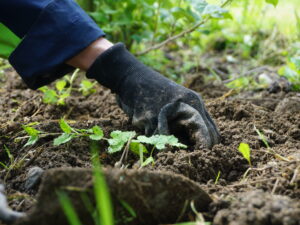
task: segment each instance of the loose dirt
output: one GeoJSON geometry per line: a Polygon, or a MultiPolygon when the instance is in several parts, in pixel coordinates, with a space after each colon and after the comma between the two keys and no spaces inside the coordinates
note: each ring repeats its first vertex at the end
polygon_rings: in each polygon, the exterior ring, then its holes
{"type": "MultiPolygon", "coordinates": [[[[186,86],[202,94],[209,112],[218,125],[222,138],[222,142],[211,149],[195,149],[192,145],[186,150],[169,148],[155,155],[155,166],[149,165],[144,169],[149,173],[174,174],[183,175],[188,182],[194,182],[209,194],[213,200],[208,210],[202,210],[205,219],[217,225],[254,224],[260,225],[269,224],[300,224],[300,207],[298,203],[300,198],[300,93],[286,92],[269,93],[266,89],[254,92],[233,93],[223,85],[217,84],[205,84],[201,76],[194,75],[193,79],[187,82],[186,86]],[[248,143],[252,149],[251,158],[252,168],[237,150],[241,142],[248,143]],[[269,150],[254,128],[263,133],[270,148],[269,150]]],[[[56,168],[74,167],[91,168],[91,156],[89,152],[89,141],[85,139],[78,139],[62,146],[54,147],[52,143],[54,136],[49,136],[42,138],[33,146],[23,147],[27,140],[21,125],[33,122],[39,122],[37,129],[52,133],[59,132],[58,120],[64,116],[72,126],[79,128],[89,128],[96,124],[102,127],[107,137],[112,130],[134,130],[128,119],[115,103],[115,97],[106,89],[99,86],[96,93],[86,97],[77,92],[73,93],[64,106],[47,105],[42,102],[42,92],[27,89],[12,69],[5,72],[6,81],[1,88],[0,103],[1,124],[0,135],[0,161],[9,165],[9,159],[4,149],[4,145],[9,149],[18,165],[11,170],[1,170],[0,179],[5,183],[10,206],[16,210],[27,212],[34,209],[36,203],[40,207],[44,207],[37,198],[38,186],[29,190],[24,189],[29,169],[36,166],[45,170],[56,168]]],[[[106,152],[107,145],[100,142],[101,149],[100,158],[103,165],[110,170],[120,158],[121,153],[110,155],[106,152]]],[[[130,153],[128,163],[128,168],[134,168],[139,158],[130,153]]],[[[170,193],[179,191],[180,185],[173,184],[176,188],[168,189],[170,193]]],[[[165,223],[175,222],[170,216],[161,222],[165,223]]],[[[150,182],[155,193],[161,190],[150,182]]],[[[179,211],[170,204],[169,208],[170,212],[179,211]]],[[[154,224],[158,222],[150,219],[148,224],[154,224]]],[[[188,190],[182,185],[182,191],[188,190]]]]}

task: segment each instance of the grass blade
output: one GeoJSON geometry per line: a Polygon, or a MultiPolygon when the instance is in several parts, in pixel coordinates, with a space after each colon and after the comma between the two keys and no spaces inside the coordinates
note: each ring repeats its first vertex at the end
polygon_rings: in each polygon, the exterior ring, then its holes
{"type": "Polygon", "coordinates": [[[59,198],[59,201],[68,220],[70,225],[82,225],[73,206],[70,199],[66,193],[62,191],[58,191],[57,194],[59,198]]]}
{"type": "Polygon", "coordinates": [[[94,188],[94,192],[96,200],[96,204],[100,222],[100,224],[105,225],[114,225],[113,210],[110,194],[103,173],[102,175],[102,171],[98,155],[97,147],[97,143],[96,142],[92,142],[90,147],[92,152],[93,157],[92,158],[93,166],[94,188]]]}

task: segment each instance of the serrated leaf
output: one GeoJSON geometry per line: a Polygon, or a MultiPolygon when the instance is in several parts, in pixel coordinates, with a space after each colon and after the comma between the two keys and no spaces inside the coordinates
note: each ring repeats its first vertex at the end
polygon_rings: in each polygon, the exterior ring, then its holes
{"type": "Polygon", "coordinates": [[[140,149],[141,149],[143,153],[148,153],[148,151],[146,147],[142,144],[138,142],[132,141],[130,144],[129,148],[130,150],[131,151],[137,155],[141,154],[140,153],[140,149]]]}
{"type": "Polygon", "coordinates": [[[173,146],[181,148],[186,148],[187,146],[183,144],[179,143],[178,139],[173,135],[154,135],[150,137],[143,136],[139,136],[138,135],[137,140],[143,143],[154,145],[158,150],[164,149],[165,148],[167,144],[171,146],[173,146]]]}
{"type": "Polygon", "coordinates": [[[60,127],[63,132],[68,134],[72,133],[72,129],[69,125],[64,119],[60,119],[59,123],[60,127]]]}
{"type": "Polygon", "coordinates": [[[279,0],[266,0],[266,2],[275,6],[275,8],[278,4],[279,0]]]}
{"type": "Polygon", "coordinates": [[[110,153],[114,153],[122,150],[123,147],[125,143],[126,143],[136,135],[136,132],[132,131],[122,132],[124,131],[114,131],[109,135],[113,138],[112,139],[108,139],[109,146],[108,151],[110,153]]]}
{"type": "Polygon", "coordinates": [[[142,163],[141,167],[147,166],[148,164],[153,163],[154,163],[154,159],[152,156],[148,158],[142,163]]]}
{"type": "Polygon", "coordinates": [[[66,86],[67,82],[64,80],[60,80],[56,82],[56,88],[60,93],[66,86]]]}
{"type": "Polygon", "coordinates": [[[62,134],[58,137],[54,139],[54,146],[58,146],[65,143],[69,142],[74,136],[73,134],[64,133],[62,134]]]}
{"type": "Polygon", "coordinates": [[[251,150],[248,144],[246,143],[240,143],[239,147],[238,148],[239,151],[248,162],[251,167],[251,150]]]}
{"type": "Polygon", "coordinates": [[[39,139],[38,135],[34,135],[30,137],[27,142],[24,146],[24,147],[35,144],[38,140],[39,139]]]}

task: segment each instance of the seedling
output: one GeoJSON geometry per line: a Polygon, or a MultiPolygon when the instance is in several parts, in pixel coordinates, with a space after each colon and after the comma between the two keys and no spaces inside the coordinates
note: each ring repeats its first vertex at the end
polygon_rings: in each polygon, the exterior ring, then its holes
{"type": "Polygon", "coordinates": [[[60,130],[61,128],[62,133],[47,133],[38,130],[33,127],[37,123],[33,123],[26,125],[22,126],[29,136],[19,138],[17,139],[29,138],[27,142],[24,146],[32,145],[36,143],[40,137],[43,137],[51,135],[60,135],[52,141],[55,147],[66,143],[70,141],[75,138],[83,137],[87,137],[91,140],[96,141],[103,140],[107,141],[109,145],[108,149],[108,153],[112,154],[121,151],[123,148],[124,150],[120,160],[120,165],[122,165],[122,161],[127,158],[128,152],[129,150],[140,157],[140,167],[143,167],[151,163],[154,163],[153,153],[155,149],[160,150],[164,149],[168,145],[180,148],[187,148],[187,146],[183,144],[179,143],[178,139],[172,135],[155,135],[148,137],[141,135],[134,139],[136,132],[132,131],[121,131],[117,130],[110,133],[110,138],[105,138],[103,130],[97,125],[89,129],[79,129],[71,127],[63,118],[59,122],[60,130]],[[143,144],[152,145],[150,155],[147,147],[143,144]],[[145,155],[149,156],[146,158],[143,156],[145,155]]]}
{"type": "Polygon", "coordinates": [[[0,162],[0,164],[4,169],[9,170],[10,166],[12,166],[14,163],[14,158],[12,154],[10,152],[9,148],[5,145],[4,144],[4,148],[7,155],[9,159],[9,164],[6,164],[2,162],[0,162]]]}
{"type": "Polygon", "coordinates": [[[240,143],[239,147],[238,148],[239,151],[248,162],[251,168],[252,165],[251,164],[251,151],[250,146],[246,143],[240,143]]]}
{"type": "Polygon", "coordinates": [[[40,131],[34,128],[33,126],[37,124],[36,123],[32,123],[27,125],[22,125],[22,127],[26,132],[29,136],[29,138],[27,142],[24,146],[25,147],[30,145],[34,145],[38,140],[39,138],[40,131]]]}
{"type": "Polygon", "coordinates": [[[266,138],[261,131],[259,131],[254,125],[254,130],[256,131],[259,136],[259,137],[263,142],[267,148],[268,149],[267,153],[273,154],[275,158],[285,161],[288,161],[286,162],[291,161],[285,157],[282,156],[277,153],[272,149],[270,147],[268,143],[266,138]]]}
{"type": "Polygon", "coordinates": [[[65,79],[57,81],[55,85],[55,88],[57,89],[50,89],[50,88],[46,86],[41,87],[41,88],[38,89],[44,93],[43,99],[43,102],[48,104],[65,105],[65,100],[70,96],[72,89],[73,84],[78,74],[79,70],[80,69],[76,69],[72,75],[71,78],[67,76],[66,75],[65,79]],[[66,85],[69,84],[69,86],[66,85]]]}
{"type": "Polygon", "coordinates": [[[259,131],[254,125],[254,130],[256,131],[259,136],[259,137],[263,142],[265,146],[269,149],[270,149],[270,147],[268,143],[266,138],[261,131],[259,131]]]}
{"type": "Polygon", "coordinates": [[[217,184],[219,180],[221,173],[221,171],[219,170],[215,180],[214,184],[217,184]]]}
{"type": "Polygon", "coordinates": [[[63,119],[62,118],[59,122],[60,127],[63,132],[59,137],[55,138],[53,143],[55,147],[68,142],[74,138],[81,137],[88,137],[92,140],[101,140],[103,137],[104,136],[103,131],[99,126],[94,126],[90,129],[79,129],[73,128],[63,119]]]}

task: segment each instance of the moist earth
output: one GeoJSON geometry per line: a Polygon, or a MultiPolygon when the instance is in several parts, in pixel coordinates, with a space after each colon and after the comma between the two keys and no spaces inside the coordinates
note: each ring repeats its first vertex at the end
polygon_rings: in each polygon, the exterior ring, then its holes
{"type": "MultiPolygon", "coordinates": [[[[195,75],[187,82],[186,86],[200,93],[205,101],[207,109],[218,126],[222,137],[221,143],[210,149],[195,149],[192,145],[185,149],[170,148],[155,154],[155,165],[149,165],[142,170],[146,173],[155,173],[162,177],[170,173],[170,177],[180,175],[180,179],[174,178],[174,187],[166,189],[170,196],[179,190],[184,194],[189,189],[181,182],[192,182],[198,188],[207,192],[213,200],[209,208],[200,210],[207,221],[217,225],[222,224],[255,224],[259,225],[268,224],[300,224],[300,207],[298,203],[300,199],[300,93],[279,90],[273,93],[267,90],[251,91],[239,93],[234,93],[223,85],[219,83],[213,83],[205,84],[201,75],[195,75]],[[251,148],[251,167],[239,152],[238,147],[241,142],[248,143],[251,148]],[[256,130],[262,131],[266,140],[261,139],[256,130]]],[[[68,120],[71,126],[78,128],[90,128],[94,125],[100,125],[107,137],[111,131],[118,130],[127,131],[136,129],[131,126],[128,118],[120,109],[115,102],[115,96],[103,87],[97,86],[94,94],[85,97],[76,90],[66,101],[66,106],[51,105],[43,103],[41,91],[28,90],[13,70],[5,71],[4,81],[1,87],[0,106],[1,120],[0,139],[0,161],[9,165],[10,160],[5,150],[7,147],[17,164],[11,169],[2,169],[0,175],[1,181],[5,184],[10,207],[18,211],[31,212],[35,210],[45,213],[43,198],[39,197],[38,190],[48,190],[47,184],[55,181],[44,181],[41,189],[39,184],[26,189],[27,174],[32,167],[39,167],[45,170],[70,167],[87,169],[91,167],[91,157],[88,140],[81,138],[60,146],[53,146],[52,142],[54,137],[50,135],[40,139],[35,145],[24,147],[27,140],[26,133],[22,130],[22,125],[38,122],[37,129],[50,133],[55,133],[60,131],[58,124],[59,119],[63,117],[68,120]]],[[[121,157],[121,153],[107,154],[107,146],[104,142],[100,142],[100,160],[106,171],[111,170],[121,157]]],[[[127,164],[129,169],[135,168],[139,158],[130,152],[127,164]]],[[[152,184],[153,193],[162,192],[161,186],[152,184]]],[[[167,223],[175,223],[174,217],[170,216],[161,222],[167,223]]],[[[170,203],[168,209],[172,212],[178,212],[176,205],[170,203]]],[[[147,215],[149,224],[156,224],[160,221],[151,220],[152,216],[147,215]]],[[[74,87],[79,87],[78,80],[74,87]]],[[[189,214],[188,218],[192,219],[193,215],[189,214]]],[[[68,169],[61,169],[62,173],[68,169]]],[[[158,185],[162,181],[155,181],[158,185]]]]}

